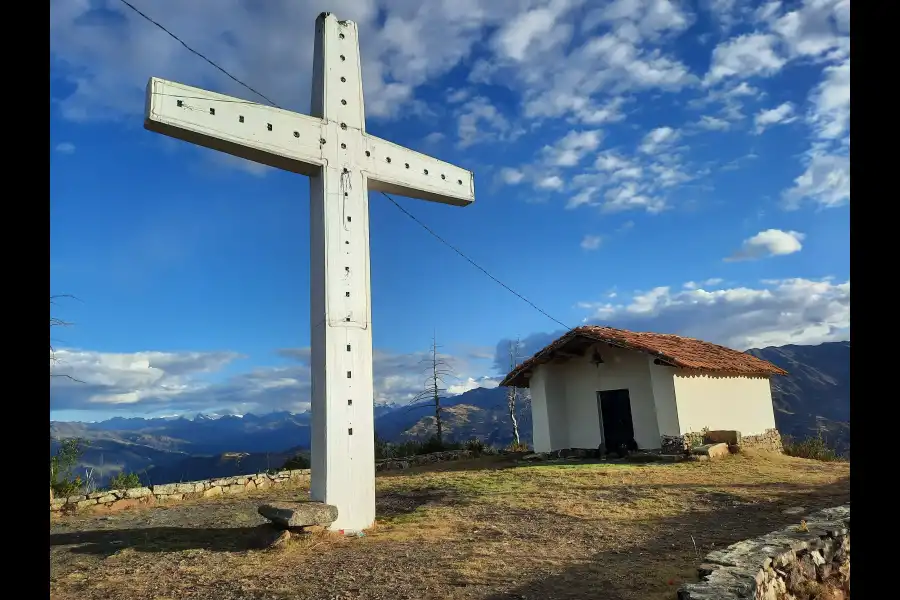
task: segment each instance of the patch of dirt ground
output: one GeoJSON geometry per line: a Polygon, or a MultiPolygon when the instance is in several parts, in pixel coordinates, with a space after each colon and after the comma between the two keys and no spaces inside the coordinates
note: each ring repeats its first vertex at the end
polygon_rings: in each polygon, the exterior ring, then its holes
{"type": "Polygon", "coordinates": [[[849,502],[850,464],[819,462],[768,454],[739,454],[713,462],[639,465],[573,462],[522,465],[494,457],[377,476],[377,525],[363,538],[345,538],[326,533],[295,536],[282,548],[262,550],[252,548],[266,522],[255,511],[262,501],[308,497],[307,489],[293,488],[96,515],[53,517],[50,527],[51,599],[206,600],[358,599],[411,600],[477,599],[482,600],[604,598],[610,600],[673,600],[680,583],[696,580],[696,567],[706,552],[786,526],[799,517],[783,514],[783,509],[801,506],[811,511],[849,502]]]}

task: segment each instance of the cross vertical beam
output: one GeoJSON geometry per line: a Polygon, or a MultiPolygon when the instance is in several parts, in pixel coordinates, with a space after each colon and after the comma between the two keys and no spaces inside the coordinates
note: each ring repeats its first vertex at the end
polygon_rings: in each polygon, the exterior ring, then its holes
{"type": "Polygon", "coordinates": [[[310,180],[311,339],[312,397],[311,499],[337,506],[339,515],[332,528],[357,531],[371,526],[375,521],[373,383],[367,180],[360,166],[365,151],[361,144],[364,127],[364,108],[356,24],[321,14],[316,22],[313,86],[311,108],[312,116],[321,118],[325,124],[324,165],[310,180]]]}

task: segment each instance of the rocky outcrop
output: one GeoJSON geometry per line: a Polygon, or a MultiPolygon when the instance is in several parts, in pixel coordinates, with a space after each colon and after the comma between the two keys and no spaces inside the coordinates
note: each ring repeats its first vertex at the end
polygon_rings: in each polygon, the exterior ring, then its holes
{"type": "Polygon", "coordinates": [[[50,499],[50,511],[67,513],[83,510],[115,510],[147,504],[175,502],[193,498],[210,497],[226,494],[240,494],[259,489],[263,489],[308,481],[310,476],[310,469],[301,469],[214,479],[199,481],[174,483],[118,490],[97,491],[91,494],[50,499]]]}
{"type": "Polygon", "coordinates": [[[678,592],[678,600],[785,600],[808,596],[817,588],[830,593],[830,598],[849,598],[850,582],[850,504],[815,513],[784,529],[761,537],[736,543],[723,550],[711,552],[697,571],[702,581],[684,585],[678,592]]]}

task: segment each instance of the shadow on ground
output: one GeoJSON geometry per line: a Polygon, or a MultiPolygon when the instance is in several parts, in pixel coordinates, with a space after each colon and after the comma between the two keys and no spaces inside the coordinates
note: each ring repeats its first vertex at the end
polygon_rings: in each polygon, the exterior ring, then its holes
{"type": "MultiPolygon", "coordinates": [[[[89,554],[109,556],[129,547],[142,552],[176,552],[195,549],[217,552],[239,552],[265,547],[272,538],[273,527],[267,523],[251,526],[238,526],[215,528],[205,527],[153,526],[152,516],[149,521],[131,528],[115,529],[100,529],[50,534],[50,546],[72,546],[67,551],[77,554],[89,554]]],[[[454,493],[434,490],[387,494],[377,499],[377,510],[380,518],[397,518],[428,506],[438,506],[456,502],[454,493]]],[[[170,519],[180,511],[189,511],[192,507],[187,505],[166,508],[166,517],[170,519]]],[[[250,506],[238,510],[256,510],[250,506]]]]}
{"type": "Polygon", "coordinates": [[[50,534],[50,546],[75,546],[68,551],[78,554],[91,554],[109,556],[126,548],[131,548],[143,552],[176,552],[194,549],[224,552],[240,552],[259,546],[259,540],[271,529],[267,524],[253,527],[209,528],[171,527],[153,527],[119,530],[100,530],[54,534],[50,534]]]}
{"type": "Polygon", "coordinates": [[[787,526],[796,518],[783,514],[783,509],[802,505],[809,512],[850,502],[849,476],[814,493],[787,492],[774,501],[747,502],[742,498],[719,492],[710,495],[716,506],[714,510],[699,511],[689,519],[682,515],[653,522],[654,534],[626,549],[602,550],[558,572],[543,574],[513,589],[483,596],[484,600],[538,599],[545,600],[569,600],[595,598],[622,600],[626,598],[675,599],[678,587],[683,583],[697,580],[696,569],[705,554],[713,549],[725,547],[740,540],[758,536],[787,526]],[[673,552],[680,554],[681,560],[673,562],[673,552]],[[614,579],[610,573],[619,574],[614,579]]]}

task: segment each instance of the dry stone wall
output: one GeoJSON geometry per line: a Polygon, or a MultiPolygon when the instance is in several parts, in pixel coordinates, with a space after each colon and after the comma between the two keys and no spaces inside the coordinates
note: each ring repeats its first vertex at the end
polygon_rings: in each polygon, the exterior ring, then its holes
{"type": "MultiPolygon", "coordinates": [[[[197,481],[165,484],[121,490],[100,491],[89,494],[55,498],[51,488],[50,497],[50,511],[67,513],[82,510],[97,510],[102,509],[115,510],[145,504],[176,502],[186,499],[243,493],[268,487],[309,482],[310,469],[280,471],[276,473],[263,473],[197,481]]],[[[474,458],[476,454],[469,450],[455,450],[395,459],[376,460],[376,471],[399,470],[441,462],[474,458]]]]}
{"type": "Polygon", "coordinates": [[[117,510],[128,507],[149,504],[175,502],[186,499],[245,493],[256,490],[301,483],[309,481],[310,469],[301,469],[230,477],[188,482],[173,483],[119,490],[100,491],[89,494],[54,499],[51,492],[50,511],[67,513],[85,510],[117,510]]]}
{"type": "Polygon", "coordinates": [[[475,454],[469,450],[451,450],[407,457],[376,460],[375,471],[399,470],[442,462],[475,458],[475,454]]]}
{"type": "Polygon", "coordinates": [[[690,432],[680,436],[661,436],[661,448],[664,453],[676,453],[689,452],[694,447],[705,444],[723,442],[741,449],[747,448],[773,452],[783,452],[783,447],[781,435],[776,428],[765,430],[762,434],[756,435],[742,436],[740,432],[734,431],[712,431],[690,432]]]}
{"type": "Polygon", "coordinates": [[[822,510],[803,519],[798,514],[798,523],[761,537],[736,543],[723,550],[711,552],[699,568],[700,582],[684,585],[678,592],[678,600],[791,600],[809,597],[828,597],[837,600],[850,598],[850,509],[849,505],[822,510]]]}
{"type": "Polygon", "coordinates": [[[743,436],[740,443],[742,448],[750,448],[767,451],[778,452],[783,452],[783,447],[782,438],[777,429],[768,429],[763,434],[752,436],[743,436]]]}

